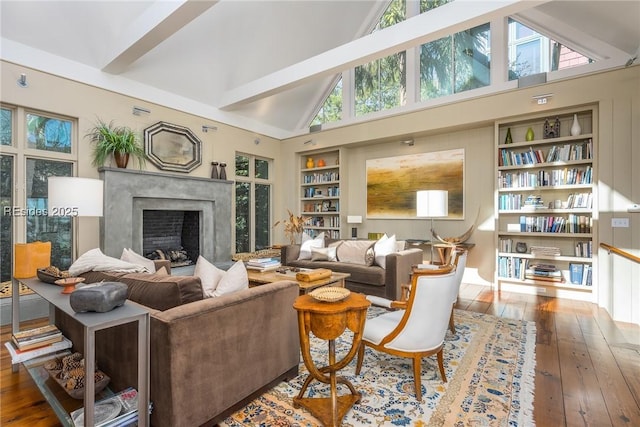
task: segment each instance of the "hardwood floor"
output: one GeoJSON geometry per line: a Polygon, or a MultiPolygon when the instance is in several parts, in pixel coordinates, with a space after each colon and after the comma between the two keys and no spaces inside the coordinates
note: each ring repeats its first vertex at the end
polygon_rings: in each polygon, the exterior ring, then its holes
{"type": "MultiPolygon", "coordinates": [[[[535,321],[537,329],[534,415],[537,427],[574,426],[640,426],[640,326],[612,321],[607,312],[590,303],[502,292],[497,293],[486,287],[462,284],[457,308],[511,318],[535,321]]],[[[58,420],[22,366],[17,373],[12,373],[8,354],[3,345],[0,357],[0,426],[60,426],[58,420]]],[[[0,339],[4,343],[10,336],[10,327],[6,326],[1,329],[0,339]]],[[[31,322],[33,326],[43,323],[45,319],[31,322]]]]}

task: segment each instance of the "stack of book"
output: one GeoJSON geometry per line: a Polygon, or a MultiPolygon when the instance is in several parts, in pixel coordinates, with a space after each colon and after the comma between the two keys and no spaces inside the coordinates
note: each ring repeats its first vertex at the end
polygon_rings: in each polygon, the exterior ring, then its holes
{"type": "Polygon", "coordinates": [[[247,261],[246,269],[261,271],[261,272],[275,270],[281,267],[281,263],[278,259],[274,258],[257,258],[247,261]]]}
{"type": "Polygon", "coordinates": [[[526,269],[525,274],[526,279],[547,281],[558,282],[565,282],[561,271],[557,269],[555,265],[551,264],[532,264],[526,269]]]}
{"type": "Polygon", "coordinates": [[[17,332],[12,335],[11,341],[6,342],[5,345],[11,356],[13,364],[19,363],[41,356],[70,348],[72,345],[71,341],[64,337],[59,329],[54,324],[41,327],[17,332]]]}
{"type": "Polygon", "coordinates": [[[48,345],[61,341],[63,337],[61,331],[54,325],[48,325],[37,328],[18,332],[12,334],[12,341],[16,348],[21,351],[29,350],[48,345]]]}
{"type": "Polygon", "coordinates": [[[535,256],[560,256],[561,252],[559,248],[555,247],[537,246],[531,246],[530,249],[530,253],[535,256]]]}

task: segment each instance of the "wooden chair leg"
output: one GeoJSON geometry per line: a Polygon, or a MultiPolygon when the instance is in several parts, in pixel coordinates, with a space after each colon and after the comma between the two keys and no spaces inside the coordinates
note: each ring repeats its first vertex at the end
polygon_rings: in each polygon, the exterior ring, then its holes
{"type": "Polygon", "coordinates": [[[413,357],[413,366],[414,380],[416,399],[421,402],[422,401],[421,386],[421,357],[413,357]]]}
{"type": "Polygon", "coordinates": [[[364,356],[365,345],[364,342],[361,342],[358,351],[356,370],[355,372],[357,376],[358,374],[359,376],[361,368],[364,356]]]}
{"type": "Polygon", "coordinates": [[[443,359],[443,349],[441,349],[437,354],[438,365],[443,382],[447,383],[447,380],[444,368],[443,359]]]}
{"type": "Polygon", "coordinates": [[[455,329],[454,316],[454,312],[453,308],[452,308],[449,321],[449,328],[452,333],[455,334],[455,329]]]}

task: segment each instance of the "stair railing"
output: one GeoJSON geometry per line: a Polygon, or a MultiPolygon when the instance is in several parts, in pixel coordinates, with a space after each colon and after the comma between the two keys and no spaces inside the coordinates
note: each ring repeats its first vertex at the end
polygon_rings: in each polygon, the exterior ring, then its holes
{"type": "Polygon", "coordinates": [[[634,255],[621,249],[611,245],[604,243],[600,243],[600,247],[601,247],[606,250],[610,253],[612,252],[637,263],[640,263],[640,257],[634,255]]]}

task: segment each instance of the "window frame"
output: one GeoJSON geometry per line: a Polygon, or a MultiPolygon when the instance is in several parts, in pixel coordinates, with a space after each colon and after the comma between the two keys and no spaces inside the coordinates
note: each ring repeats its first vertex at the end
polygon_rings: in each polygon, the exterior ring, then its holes
{"type": "MultiPolygon", "coordinates": [[[[234,175],[235,183],[233,187],[234,213],[233,242],[234,248],[234,252],[237,252],[236,244],[238,231],[236,226],[237,216],[236,206],[238,205],[236,191],[236,185],[239,183],[245,183],[249,184],[249,224],[248,228],[249,238],[249,251],[252,252],[256,250],[256,208],[255,197],[256,185],[265,185],[269,187],[269,199],[268,224],[272,224],[273,213],[274,185],[274,159],[250,153],[237,151],[234,155],[234,175]],[[236,160],[238,156],[244,156],[249,159],[248,176],[237,175],[236,160]],[[255,164],[256,160],[266,161],[268,165],[268,179],[255,177],[255,164]]],[[[273,239],[273,234],[269,226],[268,235],[268,246],[271,246],[273,239]]]]}

